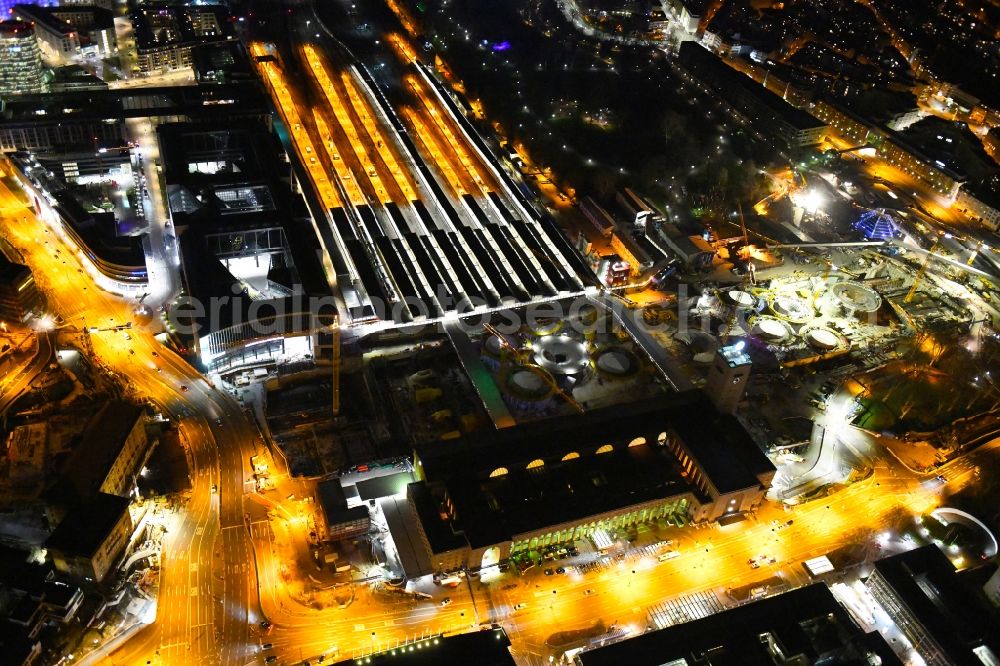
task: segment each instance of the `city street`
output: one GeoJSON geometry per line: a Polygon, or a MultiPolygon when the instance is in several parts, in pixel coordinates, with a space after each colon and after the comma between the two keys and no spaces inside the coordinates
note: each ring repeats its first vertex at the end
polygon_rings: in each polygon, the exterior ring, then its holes
{"type": "Polygon", "coordinates": [[[155,326],[135,314],[135,305],[100,290],[90,279],[76,252],[34,216],[6,186],[0,186],[3,234],[21,252],[47,298],[53,315],[58,315],[64,323],[86,329],[133,323],[127,331],[101,331],[89,334],[95,359],[103,368],[116,375],[137,399],[150,399],[178,422],[188,448],[192,482],[191,499],[164,547],[157,620],[151,631],[143,631],[110,658],[128,655],[131,663],[166,663],[245,664],[254,651],[250,641],[251,626],[256,620],[256,578],[248,531],[244,522],[244,478],[249,475],[249,457],[258,452],[259,439],[234,401],[214,389],[189,366],[154,338],[155,326]],[[191,418],[177,418],[184,412],[198,415],[191,418]]]}

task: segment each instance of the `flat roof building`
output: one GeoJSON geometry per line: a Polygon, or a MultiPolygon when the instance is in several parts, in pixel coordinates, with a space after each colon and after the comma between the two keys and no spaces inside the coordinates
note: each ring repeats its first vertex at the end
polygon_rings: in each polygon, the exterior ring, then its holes
{"type": "Polygon", "coordinates": [[[392,647],[365,658],[363,663],[375,666],[389,666],[398,664],[404,666],[473,666],[515,666],[515,662],[510,652],[510,641],[502,628],[495,628],[491,630],[472,632],[445,637],[441,636],[430,637],[411,644],[392,647]]]}
{"type": "Polygon", "coordinates": [[[323,313],[310,311],[309,297],[328,297],[330,289],[316,251],[316,235],[303,201],[294,195],[290,180],[291,168],[277,138],[263,121],[246,120],[224,122],[166,123],[157,127],[169,210],[174,226],[180,231],[185,285],[189,294],[203,303],[221,303],[213,317],[207,311],[199,319],[198,337],[192,342],[209,368],[234,372],[245,365],[269,366],[298,356],[327,361],[332,357],[332,344],[323,334],[319,321],[330,323],[335,312],[330,298],[323,313]],[[288,314],[262,326],[251,326],[255,312],[288,314]],[[232,298],[251,289],[259,296],[232,298]],[[244,353],[248,344],[260,341],[251,350],[244,353]],[[261,300],[266,299],[271,305],[260,309],[261,300]]]}
{"type": "Polygon", "coordinates": [[[227,9],[222,7],[202,6],[158,5],[148,4],[141,7],[131,14],[139,70],[145,74],[186,68],[192,66],[192,49],[200,45],[219,42],[236,41],[236,36],[227,9]]]}
{"type": "Polygon", "coordinates": [[[81,55],[112,56],[117,52],[117,45],[113,11],[99,7],[82,5],[63,7],[46,7],[30,4],[18,4],[12,8],[11,13],[14,18],[33,24],[38,41],[48,49],[50,53],[64,59],[71,59],[81,55]]]}
{"type": "Polygon", "coordinates": [[[125,549],[132,528],[128,499],[104,493],[99,493],[89,499],[74,506],[66,515],[44,545],[56,569],[69,576],[101,582],[125,549]]]}
{"type": "Polygon", "coordinates": [[[408,486],[407,497],[420,523],[423,541],[435,570],[443,571],[501,563],[517,552],[588,537],[597,529],[623,527],[657,519],[678,525],[746,515],[760,503],[776,470],[734,417],[717,413],[703,393],[693,391],[666,399],[661,397],[506,429],[485,436],[420,445],[414,453],[418,482],[408,486]]]}
{"type": "Polygon", "coordinates": [[[99,493],[130,497],[135,487],[135,477],[149,456],[150,449],[145,429],[144,410],[142,406],[118,400],[113,400],[105,404],[89,422],[65,464],[60,479],[46,493],[45,497],[52,505],[50,512],[56,519],[68,508],[99,493]]]}
{"type": "Polygon", "coordinates": [[[116,293],[133,294],[144,289],[148,284],[145,252],[140,237],[120,234],[114,212],[93,212],[81,204],[76,195],[64,182],[54,177],[46,167],[33,155],[26,153],[16,153],[9,158],[15,168],[12,174],[22,186],[43,219],[52,227],[60,226],[73,243],[86,257],[96,272],[98,281],[103,288],[116,293]]]}
{"type": "Polygon", "coordinates": [[[791,104],[744,74],[731,67],[700,44],[689,41],[680,46],[677,65],[686,75],[714,91],[718,99],[728,106],[732,112],[752,130],[788,147],[816,145],[821,142],[827,130],[827,124],[791,104]]]}
{"type": "Polygon", "coordinates": [[[371,524],[369,510],[366,504],[349,508],[347,499],[339,477],[322,481],[317,484],[316,492],[326,520],[326,538],[330,540],[341,540],[363,535],[368,533],[371,524]]]}
{"type": "Polygon", "coordinates": [[[981,589],[965,584],[949,560],[935,544],[922,547],[876,561],[866,584],[871,594],[909,640],[928,666],[981,666],[1000,662],[1000,620],[995,609],[988,605],[981,589]]]}
{"type": "Polygon", "coordinates": [[[43,299],[39,291],[29,268],[10,261],[0,252],[0,321],[16,322],[25,320],[31,313],[40,309],[43,304],[43,299]]]}
{"type": "Polygon", "coordinates": [[[818,666],[824,664],[880,664],[884,666],[903,666],[901,662],[878,632],[867,633],[857,625],[824,584],[819,583],[705,617],[648,633],[610,645],[579,653],[574,659],[577,666],[771,666],[777,664],[795,664],[799,666],[818,666]]]}

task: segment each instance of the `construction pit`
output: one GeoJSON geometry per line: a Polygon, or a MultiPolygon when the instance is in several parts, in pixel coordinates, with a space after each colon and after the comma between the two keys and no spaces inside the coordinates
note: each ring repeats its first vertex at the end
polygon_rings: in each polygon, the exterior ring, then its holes
{"type": "Polygon", "coordinates": [[[481,395],[490,396],[496,392],[512,419],[516,422],[576,413],[664,393],[670,390],[643,350],[606,310],[595,306],[585,308],[567,317],[536,320],[513,327],[509,322],[521,320],[513,313],[501,313],[480,329],[468,332],[468,337],[486,374],[467,369],[481,395]]]}

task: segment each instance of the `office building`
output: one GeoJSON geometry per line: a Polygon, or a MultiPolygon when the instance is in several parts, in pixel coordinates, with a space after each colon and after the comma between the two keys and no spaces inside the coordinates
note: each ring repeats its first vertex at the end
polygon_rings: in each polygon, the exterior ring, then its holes
{"type": "Polygon", "coordinates": [[[1000,663],[1000,636],[996,611],[987,604],[982,592],[962,580],[952,564],[936,545],[930,545],[879,560],[874,564],[874,570],[866,582],[867,589],[907,638],[928,666],[977,666],[1000,663]]]}
{"type": "Polygon", "coordinates": [[[625,528],[652,521],[675,525],[718,520],[736,520],[752,512],[761,503],[776,470],[733,416],[719,414],[700,391],[692,391],[667,398],[656,398],[497,431],[485,436],[417,446],[414,465],[420,481],[407,485],[407,499],[419,522],[420,539],[434,570],[449,571],[465,567],[477,569],[504,563],[512,554],[591,537],[596,531],[625,528]]]}
{"type": "Polygon", "coordinates": [[[68,623],[74,619],[84,600],[83,592],[79,587],[56,580],[51,566],[43,565],[29,559],[28,552],[0,545],[0,656],[3,664],[13,666],[30,666],[41,662],[43,632],[48,628],[68,623]]]}
{"type": "Polygon", "coordinates": [[[745,392],[748,382],[752,367],[751,359],[745,350],[745,343],[738,342],[734,344],[722,347],[716,352],[708,377],[706,391],[713,403],[720,412],[728,414],[734,413],[745,392]]]}
{"type": "Polygon", "coordinates": [[[74,506],[66,515],[44,545],[56,570],[74,578],[101,583],[124,551],[133,527],[129,511],[129,500],[115,495],[100,493],[74,506]]]}
{"type": "Polygon", "coordinates": [[[0,321],[12,322],[25,320],[31,313],[41,309],[43,300],[30,270],[25,266],[11,262],[0,252],[0,321]]]}
{"type": "Polygon", "coordinates": [[[108,57],[114,55],[117,51],[116,35],[112,11],[95,6],[44,7],[28,4],[18,4],[13,7],[11,13],[14,18],[33,24],[38,42],[47,49],[50,54],[62,59],[70,59],[85,55],[108,57]]]}
{"type": "Polygon", "coordinates": [[[131,15],[138,59],[138,67],[142,73],[157,73],[192,67],[192,49],[200,45],[216,43],[236,42],[236,35],[226,9],[220,7],[202,6],[144,5],[131,15]]]}
{"type": "Polygon", "coordinates": [[[574,659],[577,666],[689,666],[708,664],[715,666],[773,666],[777,664],[793,664],[797,666],[816,666],[832,664],[903,666],[887,642],[876,632],[867,633],[859,627],[824,584],[814,584],[793,591],[697,619],[675,618],[676,624],[610,645],[580,652],[574,659]]]}
{"type": "Polygon", "coordinates": [[[349,507],[347,498],[339,478],[321,481],[317,485],[317,495],[326,520],[326,538],[333,541],[342,540],[360,536],[368,533],[371,524],[369,510],[366,504],[349,507]]]}
{"type": "Polygon", "coordinates": [[[43,494],[48,506],[50,524],[58,524],[69,508],[98,494],[107,494],[126,498],[134,496],[136,478],[151,452],[145,428],[144,410],[141,406],[118,400],[112,400],[105,404],[89,422],[63,468],[61,478],[43,494]]]}
{"type": "MultiPolygon", "coordinates": [[[[181,241],[186,292],[202,302],[229,302],[212,317],[207,313],[198,320],[198,336],[190,341],[207,367],[219,372],[239,372],[245,365],[272,366],[295,359],[328,362],[332,359],[332,344],[319,325],[332,319],[309,316],[304,297],[329,294],[324,272],[312,245],[315,235],[301,199],[294,197],[289,181],[290,171],[279,141],[263,121],[211,122],[206,120],[199,123],[164,123],[157,128],[170,216],[176,228],[183,230],[181,241]],[[249,289],[276,306],[261,309],[254,298],[230,298],[249,289]],[[273,320],[257,323],[258,313],[273,320]],[[279,311],[289,316],[272,317],[279,311]]],[[[225,87],[222,83],[205,88],[225,87]]]]}
{"type": "MultiPolygon", "coordinates": [[[[145,254],[140,237],[120,234],[114,212],[96,211],[84,206],[74,193],[36,156],[24,152],[9,157],[14,168],[11,174],[32,199],[42,218],[52,227],[59,225],[77,248],[86,255],[95,272],[95,276],[101,287],[115,293],[135,295],[148,289],[148,277],[145,254]]],[[[74,178],[80,173],[75,170],[66,170],[63,177],[74,178]]]]}
{"type": "Polygon", "coordinates": [[[0,21],[0,95],[11,95],[37,93],[44,91],[43,70],[40,51],[34,27],[30,23],[14,20],[0,21]]]}

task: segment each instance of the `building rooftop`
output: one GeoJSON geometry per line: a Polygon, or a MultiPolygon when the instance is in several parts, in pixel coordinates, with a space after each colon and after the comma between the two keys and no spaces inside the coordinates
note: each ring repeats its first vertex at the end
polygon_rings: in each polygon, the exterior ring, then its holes
{"type": "Polygon", "coordinates": [[[773,475],[774,468],[734,416],[719,414],[701,391],[692,391],[667,397],[660,396],[562,418],[546,420],[501,430],[484,436],[430,443],[416,447],[417,466],[427,483],[409,485],[410,495],[436,553],[462,544],[453,531],[462,531],[472,547],[506,541],[517,535],[650,501],[688,493],[700,498],[700,493],[684,481],[673,453],[652,443],[627,446],[630,440],[644,432],[675,431],[721,493],[761,486],[762,477],[773,475]],[[438,497],[443,488],[446,492],[460,524],[452,525],[440,516],[438,497]],[[612,450],[601,448],[610,443],[618,443],[612,450]]]}
{"type": "Polygon", "coordinates": [[[58,482],[47,494],[47,498],[71,505],[76,501],[93,496],[98,490],[121,451],[130,432],[143,415],[143,407],[128,402],[113,400],[104,405],[89,422],[82,435],[79,443],[73,450],[58,482]]]}
{"type": "Polygon", "coordinates": [[[407,666],[442,666],[446,665],[483,666],[512,666],[516,663],[510,653],[510,642],[502,628],[468,633],[447,637],[428,638],[416,645],[395,648],[364,659],[366,665],[383,666],[399,664],[407,666]]]}
{"type": "Polygon", "coordinates": [[[361,519],[366,519],[370,516],[366,505],[358,506],[351,508],[347,508],[347,498],[342,485],[338,478],[321,481],[317,485],[317,494],[328,525],[334,525],[361,519]]]}
{"type": "Polygon", "coordinates": [[[588,517],[619,510],[638,504],[694,492],[682,478],[679,464],[669,452],[646,445],[621,447],[607,454],[582,456],[571,460],[548,463],[542,467],[528,470],[522,468],[509,470],[507,474],[481,481],[457,479],[447,482],[447,495],[461,521],[461,528],[473,548],[494,544],[550,526],[578,522],[588,517]]]}
{"type": "Polygon", "coordinates": [[[26,275],[30,275],[31,271],[28,267],[11,261],[0,251],[0,283],[5,284],[12,284],[23,279],[26,275]]]}
{"type": "Polygon", "coordinates": [[[10,10],[13,15],[41,26],[51,32],[69,35],[80,30],[77,26],[78,21],[89,29],[106,29],[114,27],[114,14],[109,10],[94,6],[73,6],[47,7],[30,4],[17,4],[10,10]]]}
{"type": "Polygon", "coordinates": [[[0,127],[11,126],[67,123],[76,120],[98,120],[167,116],[194,116],[202,120],[209,120],[215,117],[254,116],[265,117],[268,112],[268,103],[259,84],[240,82],[205,86],[172,86],[157,88],[69,91],[56,94],[30,94],[6,99],[0,110],[0,127]]]}
{"type": "Polygon", "coordinates": [[[236,36],[226,8],[203,5],[189,6],[158,4],[144,4],[131,14],[136,49],[141,53],[148,50],[167,47],[192,46],[204,43],[231,40],[235,40],[236,36]]]}
{"type": "Polygon", "coordinates": [[[805,666],[824,664],[860,664],[880,663],[884,666],[903,666],[879,634],[867,634],[858,627],[824,584],[814,584],[809,586],[692,621],[649,633],[611,645],[580,653],[576,658],[579,666],[691,666],[697,665],[726,666],[773,666],[777,663],[793,663],[805,666]]]}
{"type": "Polygon", "coordinates": [[[27,37],[34,34],[34,28],[32,24],[26,21],[14,20],[8,20],[4,21],[0,21],[0,38],[6,38],[27,37]]]}
{"type": "Polygon", "coordinates": [[[603,445],[622,440],[630,432],[676,429],[695,455],[702,452],[706,458],[720,458],[719,472],[741,488],[756,486],[758,474],[773,472],[774,468],[748,435],[735,417],[718,413],[703,392],[694,390],[676,394],[663,395],[588,411],[584,414],[542,420],[475,436],[418,445],[415,452],[424,477],[433,482],[461,478],[486,478],[497,468],[523,468],[534,459],[541,459],[547,463],[559,461],[566,453],[577,452],[582,456],[592,453],[603,445]],[[720,441],[728,446],[717,446],[720,441]]]}
{"type": "Polygon", "coordinates": [[[809,130],[825,127],[825,123],[817,119],[810,114],[794,107],[786,101],[749,77],[734,69],[698,43],[687,41],[681,45],[678,58],[680,63],[705,83],[723,91],[739,89],[748,93],[769,110],[772,114],[797,130],[809,130]]]}
{"type": "Polygon", "coordinates": [[[52,568],[30,561],[28,552],[0,544],[0,586],[39,598],[45,593],[46,579],[52,568]]]}
{"type": "Polygon", "coordinates": [[[74,505],[44,544],[45,548],[70,555],[91,558],[117,524],[124,513],[128,511],[129,499],[104,493],[99,493],[88,500],[74,505]]]}
{"type": "Polygon", "coordinates": [[[1000,634],[996,610],[988,607],[980,593],[964,583],[949,560],[935,544],[922,547],[876,561],[874,566],[876,570],[944,652],[949,662],[958,666],[982,666],[983,662],[972,650],[985,645],[996,655],[1000,655],[1000,634]]]}
{"type": "Polygon", "coordinates": [[[963,185],[963,189],[983,203],[990,206],[995,209],[1000,210],[1000,174],[975,182],[971,182],[963,185]]]}
{"type": "Polygon", "coordinates": [[[405,493],[406,486],[413,480],[412,474],[408,472],[396,472],[396,473],[374,477],[360,481],[355,484],[361,500],[365,501],[405,493]]]}

